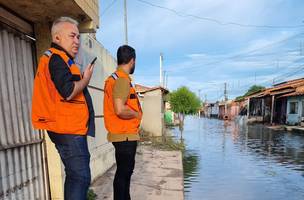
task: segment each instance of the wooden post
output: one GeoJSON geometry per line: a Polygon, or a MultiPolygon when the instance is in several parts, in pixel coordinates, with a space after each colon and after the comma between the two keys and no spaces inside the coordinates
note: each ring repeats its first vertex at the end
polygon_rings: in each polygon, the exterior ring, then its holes
{"type": "Polygon", "coordinates": [[[250,98],[248,98],[247,111],[247,117],[249,120],[250,113],[249,115],[250,111],[250,98]]]}
{"type": "Polygon", "coordinates": [[[265,109],[265,100],[266,99],[262,98],[262,118],[264,124],[265,109]]]}
{"type": "Polygon", "coordinates": [[[273,117],[274,113],[274,103],[275,97],[273,94],[272,98],[272,102],[271,115],[271,121],[270,122],[272,126],[273,123],[273,119],[274,115],[273,117]]]}

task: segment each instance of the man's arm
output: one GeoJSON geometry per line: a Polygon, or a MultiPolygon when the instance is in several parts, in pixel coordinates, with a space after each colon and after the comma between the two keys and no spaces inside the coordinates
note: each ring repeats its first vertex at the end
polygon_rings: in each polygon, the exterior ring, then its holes
{"type": "Polygon", "coordinates": [[[113,90],[114,110],[116,115],[123,119],[130,119],[137,118],[139,117],[139,113],[133,110],[125,104],[128,98],[130,89],[130,84],[128,80],[124,78],[118,78],[115,82],[113,90]]]}
{"type": "Polygon", "coordinates": [[[89,64],[86,68],[84,72],[83,79],[74,82],[74,88],[70,96],[65,99],[70,100],[72,99],[79,94],[79,93],[83,91],[85,87],[89,84],[93,71],[94,65],[89,64]]]}
{"type": "Polygon", "coordinates": [[[84,77],[80,81],[80,77],[74,77],[70,71],[69,68],[62,58],[59,55],[53,54],[51,58],[50,59],[49,66],[49,70],[51,77],[52,80],[57,90],[61,96],[65,99],[70,100],[72,99],[81,92],[83,91],[83,90],[88,84],[90,80],[93,71],[93,67],[87,67],[84,73],[84,77]]]}
{"type": "Polygon", "coordinates": [[[137,118],[139,117],[139,113],[133,110],[126,105],[125,106],[125,101],[123,101],[123,100],[119,98],[115,98],[114,101],[114,108],[116,115],[118,115],[120,118],[125,119],[130,119],[137,118]]]}

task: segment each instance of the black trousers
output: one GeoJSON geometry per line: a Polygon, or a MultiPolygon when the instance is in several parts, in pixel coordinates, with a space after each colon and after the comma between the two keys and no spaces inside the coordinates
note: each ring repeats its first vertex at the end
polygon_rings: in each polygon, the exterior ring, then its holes
{"type": "Polygon", "coordinates": [[[114,200],[131,200],[130,193],[130,183],[135,164],[135,158],[137,145],[137,141],[126,141],[122,142],[113,142],[113,144],[115,148],[115,156],[117,167],[113,184],[114,190],[114,200]]]}

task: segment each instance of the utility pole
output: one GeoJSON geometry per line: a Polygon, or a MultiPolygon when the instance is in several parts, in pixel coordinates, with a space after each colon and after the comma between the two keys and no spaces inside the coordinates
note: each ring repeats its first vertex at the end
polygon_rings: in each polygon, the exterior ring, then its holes
{"type": "Polygon", "coordinates": [[[163,70],[162,72],[163,65],[162,67],[163,63],[163,55],[164,54],[160,53],[160,86],[163,86],[163,81],[162,74],[163,70]]]}
{"type": "Polygon", "coordinates": [[[198,95],[200,102],[200,107],[198,113],[199,119],[201,116],[201,105],[202,107],[200,93],[201,93],[201,89],[198,90],[198,95]]]}
{"type": "Polygon", "coordinates": [[[163,78],[162,76],[163,80],[163,87],[167,86],[166,85],[166,70],[163,70],[163,78]]]}
{"type": "Polygon", "coordinates": [[[227,84],[225,81],[224,86],[224,96],[226,102],[228,100],[227,91],[227,84]]]}
{"type": "Polygon", "coordinates": [[[125,44],[128,45],[128,33],[127,18],[127,0],[124,0],[124,19],[125,33],[125,44]]]}
{"type": "Polygon", "coordinates": [[[168,71],[164,70],[163,71],[163,87],[166,88],[167,88],[168,82],[168,71]]]}
{"type": "Polygon", "coordinates": [[[168,88],[168,73],[167,71],[165,82],[166,82],[165,87],[166,88],[168,88]]]}
{"type": "Polygon", "coordinates": [[[227,103],[228,99],[227,94],[227,84],[225,81],[224,85],[225,89],[224,87],[224,93],[225,103],[224,118],[224,120],[227,116],[227,103]]]}
{"type": "Polygon", "coordinates": [[[201,89],[199,89],[198,92],[198,96],[201,101],[201,95],[200,97],[201,89]]]}

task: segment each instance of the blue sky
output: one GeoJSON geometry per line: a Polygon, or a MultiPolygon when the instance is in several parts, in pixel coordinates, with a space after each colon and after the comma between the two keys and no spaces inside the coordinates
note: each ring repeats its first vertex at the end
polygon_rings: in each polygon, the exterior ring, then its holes
{"type": "MultiPolygon", "coordinates": [[[[293,78],[303,77],[304,73],[304,26],[303,19],[304,1],[300,0],[212,0],[145,0],[155,5],[172,9],[181,13],[193,15],[203,18],[212,18],[224,23],[232,22],[245,25],[270,26],[272,28],[246,27],[235,25],[221,25],[211,21],[190,17],[180,16],[170,11],[149,5],[138,0],[128,0],[128,28],[129,44],[137,50],[137,59],[135,77],[135,82],[141,84],[149,86],[159,86],[159,55],[161,51],[164,55],[164,70],[168,71],[168,89],[173,90],[184,85],[197,93],[201,89],[201,97],[204,101],[206,93],[208,101],[214,101],[223,99],[224,83],[228,83],[228,97],[233,98],[243,94],[251,85],[256,84],[267,86],[293,78]],[[290,26],[299,26],[294,29],[290,26]]],[[[100,27],[97,33],[97,38],[115,57],[117,48],[124,43],[123,0],[102,0],[100,4],[100,14],[101,20],[100,27]],[[104,12],[108,5],[112,6],[104,12]]]]}

